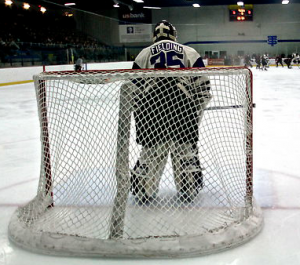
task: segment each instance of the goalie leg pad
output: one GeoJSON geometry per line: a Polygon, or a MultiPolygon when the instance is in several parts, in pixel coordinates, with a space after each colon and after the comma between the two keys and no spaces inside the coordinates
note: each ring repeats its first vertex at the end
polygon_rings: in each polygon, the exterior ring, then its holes
{"type": "Polygon", "coordinates": [[[167,145],[163,144],[151,148],[145,147],[142,148],[141,155],[133,169],[131,173],[131,190],[132,194],[136,196],[137,200],[141,203],[145,203],[149,202],[155,198],[158,192],[160,179],[167,161],[168,155],[168,150],[167,145]]]}
{"type": "Polygon", "coordinates": [[[175,177],[175,184],[180,198],[184,201],[189,202],[193,200],[197,195],[199,191],[203,188],[203,180],[202,169],[200,165],[200,161],[198,156],[196,144],[190,144],[175,144],[174,148],[171,152],[172,165],[173,167],[175,177]]]}

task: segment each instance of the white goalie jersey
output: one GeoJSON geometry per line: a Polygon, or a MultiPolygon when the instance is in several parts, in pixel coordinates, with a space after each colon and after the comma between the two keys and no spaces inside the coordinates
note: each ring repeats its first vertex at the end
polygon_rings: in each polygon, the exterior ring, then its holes
{"type": "MultiPolygon", "coordinates": [[[[148,202],[155,197],[158,191],[159,183],[169,152],[171,156],[177,190],[184,200],[194,198],[203,186],[202,173],[196,144],[199,140],[199,127],[204,109],[211,99],[209,79],[205,76],[187,76],[177,77],[168,77],[146,78],[131,80],[135,87],[134,98],[134,115],[136,130],[136,142],[143,146],[140,158],[132,171],[131,184],[132,193],[143,203],[148,202]]],[[[204,67],[201,56],[192,48],[182,45],[170,40],[162,40],[141,51],[134,62],[133,69],[149,69],[204,67]]]]}
{"type": "MultiPolygon", "coordinates": [[[[135,103],[135,116],[137,135],[137,143],[148,147],[167,142],[171,140],[182,143],[190,142],[194,143],[198,141],[198,129],[200,113],[203,108],[203,103],[207,103],[211,98],[210,91],[210,82],[206,76],[198,76],[196,77],[186,77],[174,78],[162,77],[154,79],[152,78],[137,79],[132,81],[135,85],[136,91],[134,99],[135,103]]],[[[192,48],[175,42],[170,40],[162,40],[142,50],[134,62],[133,69],[170,68],[204,67],[201,56],[192,48]]]]}
{"type": "Polygon", "coordinates": [[[157,42],[141,51],[135,60],[133,67],[133,69],[146,69],[153,68],[157,69],[170,68],[176,68],[199,67],[205,67],[202,59],[198,52],[192,48],[178,43],[170,40],[163,40],[158,42],[157,42]]]}

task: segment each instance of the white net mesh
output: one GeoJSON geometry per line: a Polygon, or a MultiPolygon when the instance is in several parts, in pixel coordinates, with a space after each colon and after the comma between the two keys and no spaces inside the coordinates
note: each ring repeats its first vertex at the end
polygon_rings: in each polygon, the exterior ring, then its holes
{"type": "Polygon", "coordinates": [[[41,175],[36,198],[27,205],[18,209],[11,221],[9,229],[10,239],[23,247],[46,253],[92,256],[151,256],[155,257],[200,255],[228,248],[246,241],[259,232],[262,222],[261,214],[252,197],[252,88],[251,71],[243,68],[220,68],[216,69],[149,70],[66,72],[43,73],[35,77],[35,82],[41,126],[41,142],[42,148],[41,175]]]}

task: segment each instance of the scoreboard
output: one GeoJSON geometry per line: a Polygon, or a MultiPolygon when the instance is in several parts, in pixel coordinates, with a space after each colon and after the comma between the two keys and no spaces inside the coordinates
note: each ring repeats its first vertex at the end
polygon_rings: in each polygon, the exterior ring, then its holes
{"type": "Polygon", "coordinates": [[[232,21],[253,21],[253,5],[237,6],[239,5],[230,5],[229,8],[229,20],[232,21]]]}

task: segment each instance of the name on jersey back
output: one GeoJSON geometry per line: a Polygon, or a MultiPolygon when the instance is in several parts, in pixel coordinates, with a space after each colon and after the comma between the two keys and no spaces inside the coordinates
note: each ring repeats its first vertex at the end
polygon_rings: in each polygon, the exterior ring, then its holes
{"type": "Polygon", "coordinates": [[[183,48],[182,46],[175,43],[169,42],[163,42],[161,43],[160,43],[151,47],[150,50],[151,50],[151,54],[154,55],[162,51],[166,51],[173,50],[179,53],[181,53],[183,52],[183,48]]]}

